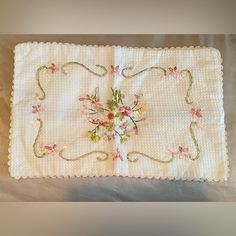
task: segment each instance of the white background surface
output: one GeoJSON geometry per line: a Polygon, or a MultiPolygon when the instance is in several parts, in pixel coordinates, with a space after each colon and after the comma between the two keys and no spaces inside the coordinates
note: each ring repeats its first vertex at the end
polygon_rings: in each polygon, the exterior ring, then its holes
{"type": "Polygon", "coordinates": [[[39,35],[29,36],[14,35],[10,36],[1,36],[0,41],[0,145],[0,200],[5,201],[113,201],[232,201],[236,200],[236,184],[235,180],[236,174],[235,168],[236,164],[234,158],[236,151],[235,145],[236,139],[236,113],[235,109],[236,95],[236,82],[235,78],[236,74],[236,36],[190,35],[117,35],[113,36],[99,35],[39,35]],[[228,182],[224,183],[205,183],[181,181],[170,181],[126,178],[118,177],[92,178],[56,179],[28,179],[18,181],[9,177],[7,162],[8,148],[8,138],[10,107],[9,108],[13,68],[13,49],[15,44],[27,41],[49,41],[64,42],[82,44],[103,44],[128,46],[159,47],[184,46],[209,46],[218,48],[221,52],[224,62],[224,105],[226,116],[226,124],[228,136],[228,145],[230,161],[230,177],[228,182]]]}

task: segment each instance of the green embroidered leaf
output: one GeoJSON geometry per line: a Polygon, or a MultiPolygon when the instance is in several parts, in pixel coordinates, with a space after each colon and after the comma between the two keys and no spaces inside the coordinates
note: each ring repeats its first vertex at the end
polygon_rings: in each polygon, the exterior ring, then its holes
{"type": "Polygon", "coordinates": [[[112,124],[106,127],[106,128],[108,131],[112,131],[115,127],[115,126],[112,122],[112,124]]]}
{"type": "Polygon", "coordinates": [[[120,137],[120,142],[123,143],[127,141],[129,139],[126,137],[122,137],[121,139],[120,137]]]}
{"type": "Polygon", "coordinates": [[[102,138],[98,135],[92,135],[91,138],[92,141],[97,142],[102,138]]]}
{"type": "Polygon", "coordinates": [[[108,100],[107,103],[108,108],[112,111],[114,111],[118,105],[117,104],[117,103],[112,100],[108,100]]]}

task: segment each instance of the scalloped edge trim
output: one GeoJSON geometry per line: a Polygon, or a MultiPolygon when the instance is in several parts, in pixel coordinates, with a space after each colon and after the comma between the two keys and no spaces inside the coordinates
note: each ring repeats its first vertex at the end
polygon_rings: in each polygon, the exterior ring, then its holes
{"type": "Polygon", "coordinates": [[[206,48],[215,50],[219,51],[219,50],[213,47],[203,46],[186,46],[168,47],[139,47],[133,46],[135,47],[130,46],[112,45],[106,45],[100,44],[102,45],[94,44],[80,44],[70,43],[54,42],[56,41],[50,42],[44,42],[32,41],[29,41],[25,42],[19,43],[15,45],[15,50],[16,48],[17,47],[25,44],[40,45],[51,45],[70,46],[83,47],[102,48],[115,48],[120,49],[118,48],[129,49],[137,49],[156,50],[191,50],[189,49],[195,50],[202,49],[206,49],[206,48]]]}
{"type": "Polygon", "coordinates": [[[227,142],[227,134],[225,122],[224,102],[223,83],[223,60],[221,54],[219,50],[213,47],[201,46],[165,47],[137,47],[114,45],[100,45],[94,44],[96,45],[77,44],[71,43],[43,42],[31,41],[33,42],[28,41],[28,42],[19,43],[15,45],[14,50],[14,70],[13,75],[12,90],[10,100],[10,125],[9,132],[8,165],[8,169],[10,176],[18,180],[22,179],[31,178],[69,178],[84,177],[82,178],[91,177],[126,177],[142,179],[147,179],[172,180],[179,181],[179,180],[183,181],[208,182],[224,182],[228,180],[230,168],[229,167],[229,160],[227,142]],[[16,48],[20,46],[27,45],[25,44],[40,45],[51,45],[70,46],[83,47],[106,48],[115,48],[136,49],[161,50],[190,50],[209,49],[214,50],[217,54],[220,65],[220,72],[218,77],[221,81],[222,104],[224,129],[225,135],[224,139],[224,143],[226,159],[226,178],[217,179],[215,178],[179,177],[164,176],[130,175],[109,174],[101,175],[103,174],[96,175],[98,174],[83,175],[79,174],[67,175],[50,175],[45,176],[37,175],[29,175],[15,176],[11,174],[11,162],[12,140],[13,114],[13,102],[15,82],[15,66],[16,48]]]}
{"type": "Polygon", "coordinates": [[[229,179],[230,175],[230,164],[228,152],[227,132],[226,128],[225,119],[224,101],[224,97],[223,82],[224,81],[223,74],[224,76],[223,67],[223,59],[219,50],[214,48],[216,53],[217,53],[219,62],[220,64],[220,71],[219,71],[217,79],[221,80],[221,90],[222,98],[221,102],[222,104],[221,108],[223,113],[222,118],[223,127],[224,131],[224,141],[223,145],[224,149],[224,154],[226,158],[225,160],[226,162],[226,177],[224,181],[227,181],[229,179]]]}

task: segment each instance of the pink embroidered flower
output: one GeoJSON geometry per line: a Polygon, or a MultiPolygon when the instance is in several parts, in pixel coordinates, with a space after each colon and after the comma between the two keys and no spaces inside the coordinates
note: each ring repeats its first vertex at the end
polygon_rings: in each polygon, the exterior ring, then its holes
{"type": "Polygon", "coordinates": [[[202,117],[202,113],[201,109],[192,108],[191,111],[192,116],[196,118],[201,118],[202,117]]]}
{"type": "Polygon", "coordinates": [[[178,153],[181,158],[184,157],[189,154],[189,149],[185,147],[181,146],[179,146],[178,149],[177,153],[178,153]]]}
{"type": "Polygon", "coordinates": [[[88,94],[79,98],[79,101],[90,101],[91,100],[89,95],[88,94]]]}
{"type": "Polygon", "coordinates": [[[127,121],[123,123],[119,126],[120,128],[121,129],[126,130],[129,124],[129,122],[127,121]]]}
{"type": "Polygon", "coordinates": [[[107,118],[110,120],[113,120],[115,116],[114,117],[114,113],[111,112],[107,114],[107,118]]]}
{"type": "Polygon", "coordinates": [[[122,162],[124,160],[119,150],[120,149],[116,149],[116,151],[113,156],[113,160],[116,160],[118,157],[122,162]]]}
{"type": "Polygon", "coordinates": [[[109,122],[100,120],[98,119],[94,119],[90,121],[92,124],[96,124],[97,125],[106,127],[107,126],[110,124],[109,122]]]}
{"type": "Polygon", "coordinates": [[[92,108],[96,110],[97,110],[102,107],[102,104],[98,101],[100,100],[94,100],[96,101],[92,101],[91,105],[92,103],[92,108]]]}
{"type": "Polygon", "coordinates": [[[177,67],[175,66],[176,67],[171,68],[173,67],[169,67],[168,70],[169,70],[171,75],[175,78],[177,78],[179,74],[178,70],[177,72],[177,67]]]}
{"type": "Polygon", "coordinates": [[[112,65],[111,66],[111,74],[119,74],[119,65],[116,66],[112,65]]]}
{"type": "Polygon", "coordinates": [[[84,103],[83,105],[83,109],[81,113],[83,114],[81,115],[88,115],[89,111],[86,105],[84,103]]]}
{"type": "Polygon", "coordinates": [[[44,110],[44,109],[41,104],[36,105],[32,106],[32,113],[37,114],[39,114],[43,112],[44,110]]]}
{"type": "Polygon", "coordinates": [[[119,108],[119,112],[124,116],[128,116],[132,113],[132,109],[130,107],[126,106],[123,106],[119,108]]]}
{"type": "Polygon", "coordinates": [[[57,144],[52,144],[54,145],[45,145],[44,148],[47,154],[55,154],[57,151],[57,144]]]}
{"type": "Polygon", "coordinates": [[[53,74],[58,71],[59,71],[59,66],[53,63],[51,63],[51,65],[47,68],[52,71],[50,72],[53,73],[53,74]]]}
{"type": "Polygon", "coordinates": [[[120,144],[126,142],[134,131],[138,135],[138,123],[145,119],[140,116],[143,111],[143,106],[141,102],[141,95],[134,95],[135,99],[131,102],[135,105],[125,105],[124,96],[119,89],[112,89],[112,98],[107,100],[107,102],[105,103],[100,102],[98,94],[96,88],[95,94],[89,95],[88,94],[81,97],[79,99],[82,103],[83,109],[81,114],[86,115],[89,122],[94,125],[93,129],[87,131],[86,136],[93,141],[98,141],[103,138],[108,141],[113,139],[117,136],[120,140],[120,144]]]}
{"type": "Polygon", "coordinates": [[[110,141],[114,139],[115,137],[115,135],[113,134],[110,134],[106,135],[107,142],[108,141],[110,141]]]}

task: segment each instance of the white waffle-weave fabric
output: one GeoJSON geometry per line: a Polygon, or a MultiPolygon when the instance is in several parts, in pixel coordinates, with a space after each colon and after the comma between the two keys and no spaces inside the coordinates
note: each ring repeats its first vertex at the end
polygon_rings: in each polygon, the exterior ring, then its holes
{"type": "Polygon", "coordinates": [[[222,81],[222,60],[218,49],[202,47],[166,48],[134,48],[115,46],[86,46],[56,43],[35,43],[19,43],[15,48],[15,66],[12,99],[12,106],[9,157],[9,167],[11,176],[16,178],[37,177],[120,176],[150,178],[219,181],[227,181],[228,173],[228,162],[224,118],[222,81]],[[131,134],[126,142],[121,143],[117,137],[109,141],[102,138],[95,143],[85,135],[86,131],[91,130],[93,126],[81,113],[81,103],[78,98],[86,94],[92,94],[99,88],[99,100],[105,104],[111,97],[111,88],[120,90],[125,96],[131,98],[135,94],[142,94],[145,120],[138,123],[138,134],[131,134]],[[47,154],[43,152],[41,146],[45,146],[49,149],[47,154]],[[122,158],[113,158],[117,150],[122,158]],[[37,80],[37,70],[44,65],[37,80]],[[36,149],[41,150],[41,155],[35,156],[36,149]],[[63,67],[67,62],[66,73],[62,73],[63,67]],[[59,157],[62,149],[65,159],[59,157]],[[52,144],[56,144],[54,151],[52,144]],[[36,109],[35,114],[31,109],[36,109]],[[101,158],[106,160],[97,160],[101,158]]]}

